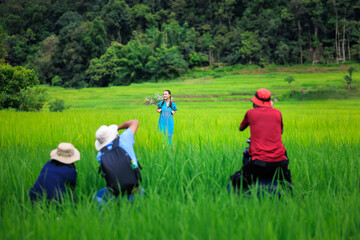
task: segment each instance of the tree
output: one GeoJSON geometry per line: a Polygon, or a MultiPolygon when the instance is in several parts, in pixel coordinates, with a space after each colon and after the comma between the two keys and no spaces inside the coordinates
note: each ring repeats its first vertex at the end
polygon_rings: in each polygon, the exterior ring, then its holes
{"type": "Polygon", "coordinates": [[[233,12],[235,9],[234,4],[235,6],[236,1],[234,0],[226,0],[224,1],[220,1],[218,7],[217,12],[216,10],[215,15],[219,18],[220,24],[223,24],[224,21],[226,21],[228,25],[229,29],[231,29],[232,25],[233,12]]]}
{"type": "Polygon", "coordinates": [[[79,13],[71,11],[67,11],[59,18],[55,24],[55,27],[58,32],[65,27],[71,24],[72,23],[79,23],[83,21],[83,19],[81,15],[79,13]]]}
{"type": "Polygon", "coordinates": [[[161,47],[163,48],[157,49],[156,54],[158,59],[158,68],[155,73],[157,78],[161,78],[170,79],[178,77],[182,74],[186,73],[187,69],[188,69],[188,65],[182,57],[177,47],[173,47],[169,48],[161,47]]]}
{"type": "Polygon", "coordinates": [[[303,51],[302,47],[303,43],[302,38],[302,27],[301,20],[304,19],[303,15],[305,14],[306,10],[303,4],[303,1],[301,0],[291,0],[289,4],[288,5],[290,9],[293,13],[294,15],[294,19],[296,22],[298,32],[298,36],[297,40],[300,57],[300,63],[303,64],[303,51]]]}
{"type": "Polygon", "coordinates": [[[54,66],[54,57],[58,47],[59,41],[58,37],[54,35],[51,35],[42,41],[36,56],[32,64],[34,69],[35,69],[40,82],[45,83],[50,83],[52,78],[56,75],[56,70],[54,66]]]}
{"type": "Polygon", "coordinates": [[[150,13],[150,9],[148,6],[141,4],[136,4],[129,10],[131,14],[133,21],[134,25],[134,29],[138,30],[141,34],[142,33],[146,30],[144,29],[150,28],[157,25],[156,19],[152,13],[150,13]]]}
{"type": "Polygon", "coordinates": [[[3,27],[0,24],[0,59],[4,59],[3,58],[7,57],[8,54],[6,48],[5,40],[7,35],[4,31],[3,27]]]}
{"type": "Polygon", "coordinates": [[[24,29],[24,25],[25,25],[24,21],[21,17],[17,15],[9,14],[6,19],[5,22],[5,26],[7,26],[7,30],[10,35],[16,34],[20,34],[23,33],[24,29]]]}
{"type": "Polygon", "coordinates": [[[149,44],[135,40],[131,40],[125,45],[113,42],[111,47],[107,50],[105,54],[98,58],[91,60],[90,65],[86,72],[90,79],[89,86],[108,86],[109,84],[116,85],[127,85],[134,83],[148,81],[153,79],[156,80],[160,78],[174,78],[179,76],[187,71],[188,66],[182,57],[177,47],[168,48],[164,46],[154,49],[149,44]]]}
{"type": "Polygon", "coordinates": [[[154,58],[154,51],[148,44],[139,44],[137,40],[132,40],[126,46],[116,42],[112,43],[111,47],[107,50],[105,54],[98,58],[91,60],[89,68],[86,72],[90,78],[89,86],[100,86],[104,87],[110,84],[115,85],[128,85],[135,82],[140,82],[150,80],[155,72],[157,71],[157,66],[153,67],[149,65],[150,58],[154,58]]]}
{"type": "Polygon", "coordinates": [[[98,86],[105,87],[119,79],[119,67],[120,61],[119,63],[120,52],[123,47],[123,45],[114,41],[111,46],[107,50],[100,58],[95,58],[90,61],[89,67],[86,72],[90,79],[89,86],[98,86]]]}
{"type": "Polygon", "coordinates": [[[129,8],[127,4],[126,4],[124,0],[110,0],[104,7],[102,10],[102,18],[107,31],[110,35],[112,41],[116,41],[120,43],[127,43],[130,38],[132,34],[132,29],[131,27],[132,23],[131,16],[129,12],[129,8]]]}
{"type": "Polygon", "coordinates": [[[86,76],[86,69],[88,69],[91,59],[101,56],[106,50],[106,31],[103,22],[100,18],[96,18],[93,22],[78,22],[72,23],[60,30],[59,45],[58,50],[55,55],[54,60],[55,65],[59,70],[57,73],[63,80],[65,87],[81,87],[85,86],[87,81],[86,76]]]}
{"type": "Polygon", "coordinates": [[[241,34],[241,44],[240,48],[236,49],[239,55],[245,62],[246,63],[250,63],[250,64],[259,62],[260,58],[258,57],[258,53],[259,53],[261,49],[261,45],[259,44],[258,39],[259,37],[257,32],[249,32],[247,31],[241,34]]]}
{"type": "Polygon", "coordinates": [[[283,80],[287,82],[288,82],[289,86],[290,90],[291,88],[291,83],[295,81],[295,78],[292,76],[288,76],[288,77],[283,80]]]}
{"type": "Polygon", "coordinates": [[[278,63],[282,64],[286,64],[288,63],[290,50],[288,46],[288,45],[284,44],[286,43],[280,42],[275,52],[276,55],[278,60],[278,63]]]}
{"type": "Polygon", "coordinates": [[[344,78],[346,81],[348,88],[349,91],[351,89],[352,77],[352,72],[354,71],[354,67],[350,66],[352,67],[349,67],[347,71],[349,75],[345,75],[344,78]]]}
{"type": "Polygon", "coordinates": [[[0,109],[7,108],[13,108],[26,111],[33,110],[39,110],[45,102],[45,90],[31,90],[30,88],[38,84],[39,82],[34,70],[27,69],[20,66],[12,67],[10,64],[0,63],[0,109]]]}
{"type": "Polygon", "coordinates": [[[7,55],[6,60],[7,60],[13,65],[23,65],[26,63],[27,59],[33,55],[37,52],[37,46],[33,44],[31,44],[32,40],[32,35],[30,30],[29,29],[28,34],[20,35],[19,34],[6,36],[5,40],[7,55]]]}

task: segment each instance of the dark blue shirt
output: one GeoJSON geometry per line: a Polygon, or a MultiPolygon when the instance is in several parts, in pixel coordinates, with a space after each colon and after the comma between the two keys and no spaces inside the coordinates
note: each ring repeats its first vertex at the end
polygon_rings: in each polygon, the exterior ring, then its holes
{"type": "Polygon", "coordinates": [[[76,169],[74,164],[64,164],[59,162],[55,160],[51,160],[46,163],[42,169],[40,174],[37,180],[29,192],[30,198],[32,200],[36,200],[40,198],[45,191],[48,200],[52,199],[61,200],[61,198],[66,191],[66,186],[68,186],[74,190],[76,186],[76,180],[77,174],[76,169]]]}

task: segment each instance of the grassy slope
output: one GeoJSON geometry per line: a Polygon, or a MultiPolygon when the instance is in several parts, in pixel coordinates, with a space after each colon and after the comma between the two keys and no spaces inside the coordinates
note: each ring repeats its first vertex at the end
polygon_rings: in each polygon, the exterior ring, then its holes
{"type": "MultiPolygon", "coordinates": [[[[117,87],[98,89],[67,90],[56,88],[49,88],[51,98],[62,98],[73,107],[62,113],[53,113],[46,111],[38,113],[24,113],[0,111],[0,123],[2,127],[0,134],[1,163],[0,178],[1,185],[0,196],[2,206],[0,210],[0,239],[100,239],[294,239],[358,239],[360,235],[360,179],[359,174],[360,136],[360,103],[358,99],[321,101],[285,101],[276,103],[276,107],[282,111],[285,128],[283,139],[291,160],[290,167],[295,185],[293,198],[284,193],[281,200],[267,198],[261,199],[227,194],[225,186],[228,182],[228,176],[240,168],[242,152],[249,134],[247,129],[243,134],[236,130],[247,109],[251,107],[249,102],[178,102],[179,111],[175,116],[174,151],[166,148],[156,130],[157,116],[153,106],[141,104],[145,96],[169,88],[177,95],[220,95],[244,90],[253,93],[257,87],[267,87],[276,92],[284,84],[282,74],[269,74],[266,79],[258,75],[234,75],[213,79],[209,77],[155,84],[135,84],[128,87],[117,87]],[[132,118],[138,118],[141,124],[135,139],[135,151],[144,168],[142,185],[147,191],[146,197],[132,205],[124,201],[110,204],[100,213],[92,200],[94,192],[104,186],[104,181],[97,174],[96,152],[94,148],[94,133],[101,124],[119,123],[132,118]],[[28,190],[35,181],[42,166],[48,159],[50,151],[61,141],[71,141],[81,152],[82,160],[77,163],[78,177],[77,197],[80,202],[75,206],[68,202],[58,208],[53,206],[45,207],[43,203],[32,205],[27,198],[28,190]]],[[[337,79],[331,74],[304,74],[304,82],[321,84],[330,78],[337,79]]]]}
{"type": "MultiPolygon", "coordinates": [[[[283,80],[288,76],[294,76],[296,81],[292,83],[293,90],[301,90],[315,88],[334,88],[342,94],[346,95],[346,85],[343,77],[345,74],[344,65],[330,67],[315,67],[320,70],[315,71],[313,66],[299,68],[301,67],[273,69],[276,72],[268,73],[266,72],[258,75],[258,71],[239,69],[234,67],[208,71],[194,71],[189,73],[188,77],[170,82],[161,82],[156,84],[150,83],[133,84],[129,86],[104,88],[68,89],[64,89],[57,87],[48,88],[51,102],[56,99],[64,99],[67,104],[74,108],[97,109],[122,109],[137,108],[140,104],[144,102],[145,97],[157,93],[161,94],[163,90],[170,89],[176,102],[182,102],[185,106],[200,102],[221,102],[239,100],[246,100],[252,97],[256,89],[263,87],[267,88],[272,92],[275,97],[281,95],[290,91],[288,83],[283,80]],[[222,72],[217,74],[217,70],[222,72]]],[[[353,75],[353,81],[352,86],[357,89],[360,85],[360,73],[356,72],[353,75]]],[[[358,96],[358,90],[356,90],[356,96],[358,96]]]]}

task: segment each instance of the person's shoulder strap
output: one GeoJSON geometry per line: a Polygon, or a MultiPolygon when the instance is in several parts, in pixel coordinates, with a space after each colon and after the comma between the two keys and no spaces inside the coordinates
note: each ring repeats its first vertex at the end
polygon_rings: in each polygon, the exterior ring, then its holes
{"type": "MultiPolygon", "coordinates": [[[[120,136],[119,136],[115,138],[112,143],[112,149],[118,147],[119,147],[119,140],[120,136]]],[[[107,147],[108,146],[104,146],[100,151],[103,153],[110,151],[107,147]]]]}
{"type": "Polygon", "coordinates": [[[114,139],[113,144],[113,149],[115,147],[119,147],[120,136],[118,136],[114,139]]]}

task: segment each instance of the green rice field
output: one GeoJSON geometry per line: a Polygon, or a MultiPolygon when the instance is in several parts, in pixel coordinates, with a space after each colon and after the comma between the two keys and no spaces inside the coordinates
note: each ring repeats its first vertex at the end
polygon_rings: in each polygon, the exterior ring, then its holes
{"type": "MultiPolygon", "coordinates": [[[[241,168],[243,150],[250,135],[249,130],[240,133],[238,128],[245,113],[253,105],[248,101],[259,87],[268,88],[276,97],[290,90],[284,79],[288,74],[268,74],[230,75],[217,78],[210,77],[190,78],[168,82],[135,84],[126,87],[92,88],[78,90],[47,87],[50,100],[63,99],[70,108],[62,112],[49,112],[47,104],[42,112],[17,112],[9,110],[0,111],[0,181],[1,185],[0,194],[0,239],[195,239],[360,239],[360,98],[314,100],[310,101],[275,101],[273,106],[282,112],[284,124],[283,142],[287,150],[294,184],[293,195],[281,190],[281,198],[277,199],[265,194],[265,196],[228,194],[226,186],[230,181],[229,176],[241,168]],[[132,203],[124,199],[116,199],[110,202],[100,211],[93,199],[96,191],[105,186],[105,180],[99,176],[94,144],[96,131],[101,125],[118,124],[130,119],[139,119],[140,125],[135,137],[135,152],[142,167],[143,181],[141,185],[146,190],[146,195],[132,203]],[[62,205],[48,204],[43,200],[32,205],[27,193],[35,182],[42,167],[49,160],[49,153],[61,142],[71,142],[81,153],[81,160],[76,163],[78,175],[76,192],[77,204],[66,199],[62,205]],[[157,130],[158,113],[155,106],[143,104],[145,97],[161,92],[170,88],[179,111],[175,114],[174,149],[169,148],[157,130]]],[[[329,86],[345,92],[347,87],[341,80],[344,74],[340,72],[325,73],[291,74],[297,80],[292,84],[295,89],[329,86]]],[[[357,71],[353,76],[355,90],[360,84],[360,75],[357,71]]]]}

